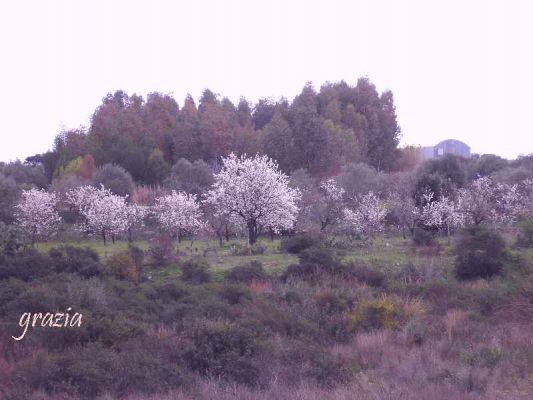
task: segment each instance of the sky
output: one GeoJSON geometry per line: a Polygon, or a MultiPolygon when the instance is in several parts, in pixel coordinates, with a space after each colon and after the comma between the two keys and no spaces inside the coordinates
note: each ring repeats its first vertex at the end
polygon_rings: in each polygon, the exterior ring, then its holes
{"type": "Polygon", "coordinates": [[[77,1],[19,1],[4,2],[0,9],[0,161],[7,161],[43,152],[51,148],[55,136],[63,129],[89,125],[91,115],[107,93],[120,89],[142,95],[155,91],[172,94],[181,105],[187,93],[198,99],[203,89],[208,88],[236,102],[241,96],[253,102],[262,97],[293,99],[308,81],[318,90],[323,83],[343,80],[354,86],[360,76],[368,76],[380,91],[391,89],[394,94],[398,120],[402,130],[401,144],[433,145],[444,139],[459,139],[470,145],[473,152],[497,154],[510,159],[533,151],[533,0],[519,0],[305,1],[276,0],[174,1],[77,1]]]}

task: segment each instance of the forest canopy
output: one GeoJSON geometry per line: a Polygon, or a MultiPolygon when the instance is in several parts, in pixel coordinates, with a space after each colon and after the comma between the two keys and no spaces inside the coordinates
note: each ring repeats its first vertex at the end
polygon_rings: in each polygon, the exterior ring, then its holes
{"type": "Polygon", "coordinates": [[[381,171],[389,171],[397,163],[400,128],[397,121],[392,92],[386,91],[380,94],[368,78],[360,78],[354,87],[342,82],[324,84],[318,92],[309,84],[290,102],[285,99],[275,100],[264,98],[253,104],[242,98],[237,105],[206,88],[197,104],[189,94],[181,107],[171,95],[150,92],[146,98],[119,90],[105,96],[93,114],[88,128],[65,130],[56,137],[52,151],[27,158],[27,163],[43,164],[49,181],[73,172],[80,176],[89,174],[95,167],[111,163],[121,166],[133,177],[134,181],[145,184],[161,184],[170,176],[171,166],[181,159],[192,161],[202,160],[212,166],[218,165],[221,158],[230,154],[264,154],[278,161],[282,170],[288,173],[304,167],[312,176],[330,176],[338,173],[343,165],[355,162],[364,162],[381,171]]]}

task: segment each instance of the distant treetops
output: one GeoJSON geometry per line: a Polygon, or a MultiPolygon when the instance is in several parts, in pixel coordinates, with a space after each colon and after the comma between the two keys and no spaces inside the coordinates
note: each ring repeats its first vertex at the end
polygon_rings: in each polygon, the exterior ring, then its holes
{"type": "Polygon", "coordinates": [[[107,95],[92,116],[89,128],[64,131],[57,136],[52,151],[27,158],[29,163],[43,163],[49,180],[67,174],[75,174],[84,179],[92,179],[98,166],[111,163],[122,167],[140,184],[159,184],[169,177],[171,168],[179,159],[202,160],[211,165],[219,163],[221,158],[233,153],[237,155],[261,153],[277,160],[281,170],[287,173],[304,167],[314,176],[327,176],[338,172],[342,165],[353,162],[365,162],[379,170],[390,171],[399,155],[397,147],[401,130],[397,122],[392,92],[388,91],[379,94],[368,78],[361,78],[354,87],[342,82],[324,84],[317,93],[309,83],[293,101],[262,99],[252,105],[242,98],[237,105],[205,89],[197,105],[191,96],[187,96],[181,108],[172,96],[153,92],[145,98],[120,91],[107,95]]]}

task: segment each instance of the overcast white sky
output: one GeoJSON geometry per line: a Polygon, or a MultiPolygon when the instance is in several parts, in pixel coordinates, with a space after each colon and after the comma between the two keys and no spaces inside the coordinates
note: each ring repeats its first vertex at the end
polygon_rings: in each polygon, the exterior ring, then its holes
{"type": "Polygon", "coordinates": [[[402,144],[432,145],[447,137],[463,140],[477,153],[494,153],[510,158],[533,152],[533,0],[388,1],[230,1],[18,1],[4,2],[0,9],[0,136],[0,161],[21,158],[50,149],[54,137],[63,127],[70,128],[89,124],[89,118],[106,93],[119,89],[144,95],[155,90],[173,94],[181,105],[188,91],[197,99],[205,87],[236,101],[241,95],[254,102],[261,97],[294,97],[308,80],[318,89],[324,82],[344,79],[352,85],[365,74],[381,90],[390,89],[394,92],[399,122],[403,130],[402,144]]]}

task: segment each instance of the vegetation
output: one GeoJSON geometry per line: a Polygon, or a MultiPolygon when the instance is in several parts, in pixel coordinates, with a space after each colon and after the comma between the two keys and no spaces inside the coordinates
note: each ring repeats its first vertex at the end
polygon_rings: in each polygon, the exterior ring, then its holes
{"type": "Polygon", "coordinates": [[[105,97],[93,115],[89,129],[61,132],[51,151],[0,167],[0,392],[5,399],[248,399],[306,398],[513,399],[530,397],[533,360],[531,333],[533,286],[532,218],[533,214],[533,156],[508,161],[488,154],[465,159],[450,155],[422,162],[416,148],[397,149],[399,133],[391,92],[379,93],[366,77],[353,88],[343,82],[324,85],[318,93],[308,84],[292,102],[261,99],[253,106],[243,100],[236,106],[206,89],[198,105],[188,96],[181,108],[172,97],[154,92],[145,99],[119,91],[105,97]],[[49,315],[84,316],[79,326],[55,327],[49,315]]]}

